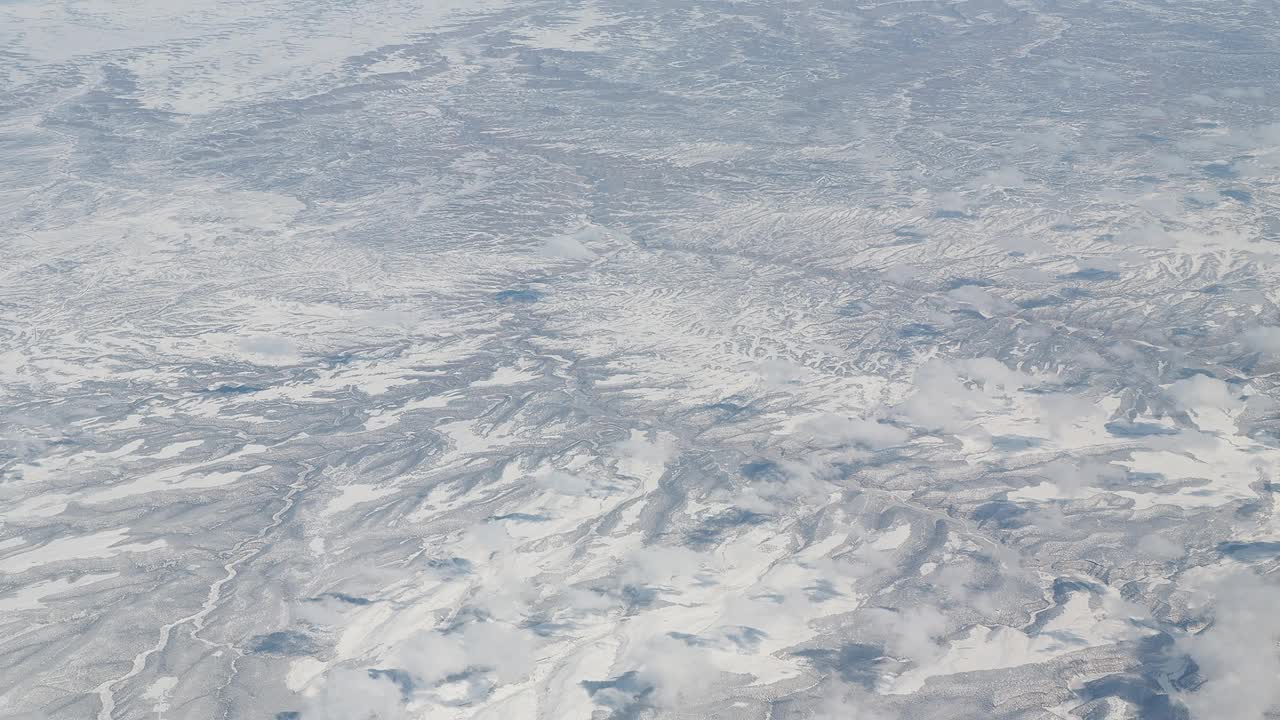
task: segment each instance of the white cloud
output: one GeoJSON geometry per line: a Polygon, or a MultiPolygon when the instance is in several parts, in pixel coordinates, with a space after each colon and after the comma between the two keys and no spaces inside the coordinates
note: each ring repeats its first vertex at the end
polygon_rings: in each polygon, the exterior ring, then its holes
{"type": "MultiPolygon", "coordinates": [[[[833,470],[829,463],[819,458],[811,457],[802,460],[779,460],[774,463],[779,472],[777,476],[768,476],[751,479],[747,485],[734,489],[730,495],[724,499],[743,509],[765,513],[777,511],[779,505],[804,500],[813,502],[828,495],[833,487],[827,478],[833,477],[833,470]]],[[[856,457],[864,452],[856,451],[844,455],[856,457]]]]}
{"type": "Polygon", "coordinates": [[[863,418],[845,417],[833,414],[825,414],[802,423],[800,429],[812,433],[817,440],[830,445],[853,444],[873,449],[879,449],[900,445],[909,439],[910,433],[903,429],[873,418],[863,418]]]}
{"type": "Polygon", "coordinates": [[[689,578],[698,573],[708,558],[702,554],[683,546],[664,546],[652,545],[637,550],[630,555],[621,574],[621,579],[626,583],[638,585],[664,585],[678,578],[689,578]]]}
{"type": "Polygon", "coordinates": [[[1064,438],[1077,426],[1101,423],[1105,414],[1095,401],[1087,397],[1068,393],[1045,393],[1035,397],[1035,402],[1039,406],[1041,422],[1048,427],[1050,434],[1056,438],[1064,438]]]}
{"type": "Polygon", "coordinates": [[[967,285],[948,291],[946,297],[956,303],[970,306],[986,317],[1012,312],[1015,308],[1013,304],[977,286],[967,285]]]}
{"type": "Polygon", "coordinates": [[[1159,535],[1145,535],[1138,543],[1138,550],[1142,553],[1158,560],[1166,560],[1175,559],[1183,556],[1186,550],[1183,546],[1159,535]]]}
{"type": "Polygon", "coordinates": [[[556,469],[537,475],[534,478],[536,484],[541,487],[561,494],[577,496],[588,494],[592,486],[589,480],[578,475],[556,469]]]}
{"type": "Polygon", "coordinates": [[[650,434],[636,430],[632,430],[627,439],[615,443],[613,447],[622,458],[642,465],[655,466],[663,466],[676,456],[677,447],[674,439],[669,433],[656,433],[650,439],[650,434]]]}
{"type": "Polygon", "coordinates": [[[1127,468],[1107,462],[1085,459],[1059,460],[1047,463],[1040,472],[1067,496],[1073,496],[1090,487],[1101,488],[1121,482],[1127,477],[1127,468]]]}
{"type": "Polygon", "coordinates": [[[1200,374],[1176,381],[1166,388],[1169,393],[1182,409],[1193,411],[1208,408],[1223,410],[1231,410],[1240,406],[1243,402],[1226,382],[1200,374]]]}
{"type": "Polygon", "coordinates": [[[813,373],[809,368],[784,359],[770,358],[760,362],[757,370],[768,385],[775,388],[783,386],[793,382],[811,377],[813,373]]]}
{"type": "Polygon", "coordinates": [[[1274,356],[1280,356],[1280,327],[1258,326],[1245,332],[1243,338],[1245,346],[1252,351],[1274,356]]]}
{"type": "Polygon", "coordinates": [[[540,253],[545,256],[577,260],[588,260],[597,256],[580,241],[572,236],[559,236],[545,241],[540,253]]]}
{"type": "Polygon", "coordinates": [[[587,226],[569,235],[563,235],[551,238],[545,241],[539,250],[539,254],[549,257],[577,260],[591,260],[598,256],[595,252],[591,250],[588,244],[597,244],[607,238],[607,233],[601,228],[594,226],[587,226]]]}
{"type": "Polygon", "coordinates": [[[849,686],[841,684],[832,684],[824,695],[822,700],[809,719],[814,720],[896,720],[900,715],[885,708],[884,700],[856,686],[849,686]]]}
{"type": "Polygon", "coordinates": [[[531,633],[502,623],[486,622],[467,625],[456,642],[465,651],[469,665],[492,669],[499,683],[517,682],[533,670],[535,658],[535,645],[531,633]]]}
{"type": "Polygon", "coordinates": [[[1005,166],[995,170],[987,172],[978,180],[974,182],[971,186],[982,188],[987,187],[1001,189],[1011,189],[1022,188],[1026,186],[1026,176],[1014,166],[1005,166]]]}
{"type": "Polygon", "coordinates": [[[366,670],[348,669],[339,669],[329,673],[318,694],[309,699],[308,705],[302,716],[310,720],[400,720],[407,717],[398,685],[386,677],[371,678],[366,670]]]}
{"type": "Polygon", "coordinates": [[[1013,370],[991,357],[960,360],[933,359],[918,368],[913,377],[915,391],[896,408],[897,415],[910,423],[929,429],[953,433],[965,430],[979,414],[998,407],[1003,398],[1025,385],[1034,384],[1033,378],[1025,373],[1013,370]]]}
{"type": "Polygon", "coordinates": [[[889,654],[896,658],[908,660],[920,664],[936,659],[944,650],[941,640],[947,629],[947,621],[944,615],[932,606],[921,605],[900,611],[872,607],[866,611],[866,617],[871,623],[870,631],[879,641],[884,642],[889,654]]]}
{"type": "Polygon", "coordinates": [[[663,635],[654,638],[643,645],[630,650],[624,662],[628,666],[636,668],[640,681],[653,687],[653,693],[648,699],[653,705],[666,710],[678,710],[708,701],[707,691],[721,672],[712,664],[709,651],[663,635]]]}
{"type": "Polygon", "coordinates": [[[245,352],[270,358],[297,358],[299,350],[297,343],[287,337],[272,335],[257,335],[240,339],[238,343],[239,348],[245,352]]]}
{"type": "Polygon", "coordinates": [[[1265,97],[1266,93],[1261,87],[1234,87],[1223,89],[1221,92],[1224,96],[1235,99],[1260,99],[1265,97]]]}
{"type": "Polygon", "coordinates": [[[934,202],[939,211],[949,212],[962,213],[967,212],[968,206],[965,200],[959,193],[952,191],[948,191],[937,194],[934,202]]]}
{"type": "Polygon", "coordinates": [[[1195,718],[1230,718],[1234,720],[1262,720],[1269,711],[1280,707],[1280,657],[1280,587],[1247,571],[1225,578],[1208,590],[1204,599],[1213,601],[1213,623],[1200,633],[1180,640],[1179,645],[1195,660],[1206,682],[1193,693],[1184,694],[1183,699],[1195,718]]]}

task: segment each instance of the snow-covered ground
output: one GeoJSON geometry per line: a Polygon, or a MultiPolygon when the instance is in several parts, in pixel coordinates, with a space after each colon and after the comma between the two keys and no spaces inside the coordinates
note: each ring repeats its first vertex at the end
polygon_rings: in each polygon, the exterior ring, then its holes
{"type": "Polygon", "coordinates": [[[1280,712],[1280,521],[1273,512],[1280,465],[1280,31],[1275,3],[944,0],[938,2],[511,0],[113,3],[8,1],[0,17],[0,718],[367,720],[434,719],[1262,719],[1280,712]]]}

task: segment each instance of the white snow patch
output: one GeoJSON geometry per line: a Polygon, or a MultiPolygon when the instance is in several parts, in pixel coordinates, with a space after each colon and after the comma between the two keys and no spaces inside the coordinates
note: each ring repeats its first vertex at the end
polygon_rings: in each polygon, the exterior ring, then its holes
{"type": "Polygon", "coordinates": [[[13,594],[7,597],[0,597],[0,612],[18,612],[45,607],[41,600],[76,588],[117,577],[118,573],[83,574],[74,579],[60,578],[34,583],[20,588],[13,594]]]}
{"type": "Polygon", "coordinates": [[[128,536],[128,527],[86,535],[57,539],[31,550],[0,559],[0,573],[19,573],[47,564],[68,560],[77,560],[107,558],[124,553],[143,552],[167,547],[165,540],[157,540],[147,543],[132,543],[117,545],[128,536]]]}
{"type": "Polygon", "coordinates": [[[329,516],[349,509],[357,505],[373,501],[396,492],[396,487],[379,486],[364,484],[353,484],[341,487],[341,495],[330,500],[322,512],[323,516],[329,516]]]}

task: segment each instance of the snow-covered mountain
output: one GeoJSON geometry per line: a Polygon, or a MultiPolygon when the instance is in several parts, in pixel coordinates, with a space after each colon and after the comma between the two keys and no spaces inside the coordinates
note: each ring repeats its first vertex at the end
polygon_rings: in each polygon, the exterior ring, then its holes
{"type": "Polygon", "coordinates": [[[1280,711],[1280,477],[1280,6],[1264,0],[686,0],[309,0],[53,3],[0,1],[0,717],[29,719],[510,720],[1262,719],[1280,711]]]}

